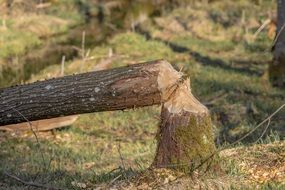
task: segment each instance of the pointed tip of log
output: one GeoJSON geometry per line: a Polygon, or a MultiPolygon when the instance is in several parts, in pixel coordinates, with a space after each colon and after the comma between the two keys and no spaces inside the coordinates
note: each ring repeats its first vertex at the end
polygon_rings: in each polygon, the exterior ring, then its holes
{"type": "Polygon", "coordinates": [[[158,68],[157,68],[159,72],[157,80],[158,86],[158,88],[161,93],[163,102],[167,100],[170,95],[175,87],[178,83],[182,77],[184,75],[176,70],[175,70],[169,62],[165,60],[159,60],[157,61],[158,65],[158,68]]]}

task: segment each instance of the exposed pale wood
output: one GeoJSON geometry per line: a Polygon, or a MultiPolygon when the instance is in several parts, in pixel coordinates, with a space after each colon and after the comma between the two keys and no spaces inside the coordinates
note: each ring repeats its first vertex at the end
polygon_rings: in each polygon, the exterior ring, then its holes
{"type": "Polygon", "coordinates": [[[29,122],[31,123],[26,122],[17,124],[13,124],[7,125],[0,127],[0,130],[11,131],[15,132],[26,131],[31,130],[31,126],[32,127],[34,131],[46,131],[50,130],[67,126],[71,125],[77,120],[78,116],[76,114],[75,116],[71,116],[61,117],[49,119],[40,120],[29,122]]]}

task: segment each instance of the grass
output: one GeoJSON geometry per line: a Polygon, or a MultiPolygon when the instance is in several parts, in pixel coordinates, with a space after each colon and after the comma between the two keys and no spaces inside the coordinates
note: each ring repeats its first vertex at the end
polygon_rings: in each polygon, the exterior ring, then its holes
{"type": "MultiPolygon", "coordinates": [[[[274,178],[264,178],[259,172],[271,172],[270,168],[262,167],[270,162],[275,169],[283,169],[273,160],[283,163],[282,158],[284,152],[284,110],[277,114],[270,123],[270,128],[256,146],[247,146],[248,143],[253,142],[263,133],[262,128],[253,134],[234,149],[226,150],[225,156],[221,158],[220,163],[224,168],[221,173],[204,176],[199,173],[191,179],[187,176],[178,180],[173,180],[171,176],[180,175],[167,171],[150,171],[146,170],[150,165],[154,156],[156,145],[155,136],[158,123],[159,110],[157,106],[123,112],[111,112],[82,115],[72,126],[46,133],[39,133],[40,145],[38,145],[32,133],[0,133],[0,188],[29,189],[4,175],[4,171],[18,176],[27,181],[34,180],[43,184],[47,183],[59,187],[79,189],[84,185],[90,188],[133,187],[181,187],[178,183],[190,188],[197,184],[207,188],[216,188],[219,184],[230,189],[241,189],[242,181],[247,188],[272,189],[284,189],[284,183],[274,178]],[[254,175],[259,177],[266,180],[255,180],[254,175]],[[253,171],[254,164],[260,166],[253,171]]],[[[274,8],[272,1],[261,1],[261,6],[251,1],[240,0],[239,3],[227,1],[220,1],[210,4],[206,8],[197,3],[195,7],[176,8],[172,13],[162,16],[160,21],[154,21],[141,26],[149,35],[147,39],[144,34],[132,32],[123,32],[115,35],[104,44],[90,49],[89,59],[83,67],[83,72],[90,71],[102,60],[108,60],[108,54],[111,48],[115,57],[111,63],[110,67],[116,67],[139,62],[163,58],[169,60],[191,77],[192,92],[210,109],[216,129],[217,145],[232,142],[243,135],[254,127],[284,103],[285,97],[284,89],[272,88],[266,77],[267,63],[272,59],[269,52],[271,41],[263,31],[254,41],[253,34],[260,25],[254,23],[259,23],[267,16],[263,14],[274,8]],[[173,31],[173,26],[183,28],[178,32],[173,31]],[[243,22],[242,14],[247,14],[243,22]]],[[[32,77],[31,81],[59,76],[60,70],[60,64],[48,67],[32,77]]],[[[78,73],[81,66],[81,59],[67,61],[65,70],[66,74],[78,73]]]]}
{"type": "Polygon", "coordinates": [[[10,30],[6,30],[1,32],[0,43],[0,49],[1,49],[0,53],[0,57],[5,58],[6,58],[10,56],[15,56],[24,54],[27,50],[27,49],[35,47],[41,44],[41,42],[38,37],[29,32],[23,33],[20,31],[15,31],[12,29],[10,30]]]}
{"type": "Polygon", "coordinates": [[[19,10],[15,10],[11,16],[0,15],[6,18],[7,25],[5,29],[4,26],[1,26],[0,53],[0,59],[10,58],[18,55],[19,56],[25,54],[29,50],[33,48],[42,44],[46,38],[55,35],[59,33],[67,32],[70,27],[80,22],[71,15],[74,14],[74,10],[69,9],[69,17],[59,16],[55,14],[56,10],[61,11],[65,10],[62,5],[60,6],[52,6],[53,11],[48,9],[53,15],[46,13],[35,14],[34,12],[30,11],[25,11],[25,8],[19,10]]]}
{"type": "MultiPolygon", "coordinates": [[[[12,2],[13,6],[9,9],[5,6],[7,2],[1,1],[0,4],[0,18],[1,22],[0,29],[0,85],[3,86],[14,85],[23,81],[22,73],[26,65],[31,63],[30,62],[26,63],[26,58],[27,54],[34,51],[36,55],[38,49],[45,49],[45,47],[55,43],[59,44],[68,41],[67,34],[74,26],[82,24],[82,19],[81,14],[75,5],[77,1],[69,1],[69,3],[64,3],[61,1],[53,2],[52,6],[46,8],[42,10],[36,9],[37,2],[33,1],[22,1],[12,2]],[[6,25],[1,23],[5,19],[6,25]]],[[[34,72],[29,73],[26,71],[25,75],[30,75],[34,72]]]]}
{"type": "MultiPolygon", "coordinates": [[[[98,183],[108,182],[121,174],[129,175],[147,168],[151,163],[155,148],[155,140],[154,142],[156,120],[151,115],[160,113],[157,108],[146,108],[141,110],[122,112],[114,112],[83,115],[73,127],[55,131],[55,134],[47,133],[43,134],[39,134],[40,142],[40,148],[35,140],[33,134],[29,133],[8,137],[2,133],[1,147],[7,147],[1,151],[1,171],[8,171],[14,174],[17,174],[24,179],[29,178],[37,174],[37,172],[41,172],[43,176],[47,175],[55,178],[56,184],[72,188],[71,181],[77,181],[92,185],[98,183]],[[43,162],[41,154],[45,154],[43,162]],[[107,120],[103,118],[112,118],[112,120],[107,120]],[[115,172],[109,172],[117,168],[115,172]],[[25,150],[25,155],[21,150],[25,150]],[[60,176],[56,175],[58,171],[60,176]]],[[[38,181],[42,183],[46,183],[48,179],[39,177],[38,181]]],[[[14,182],[10,181],[9,185],[14,182]]]]}

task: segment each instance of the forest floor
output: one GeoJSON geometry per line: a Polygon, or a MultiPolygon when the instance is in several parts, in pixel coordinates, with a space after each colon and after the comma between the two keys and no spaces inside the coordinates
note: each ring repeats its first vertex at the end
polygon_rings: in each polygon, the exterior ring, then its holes
{"type": "MultiPolygon", "coordinates": [[[[81,115],[73,125],[48,132],[37,132],[38,142],[32,132],[0,132],[0,189],[33,189],[32,187],[22,184],[10,176],[16,176],[24,181],[71,189],[224,189],[285,189],[285,125],[284,108],[269,121],[268,126],[264,125],[234,147],[220,151],[219,166],[208,172],[197,170],[190,174],[184,174],[164,169],[149,170],[155,152],[156,144],[155,136],[159,120],[160,107],[154,106],[140,109],[81,115]]],[[[262,5],[257,5],[251,1],[241,1],[237,3],[225,0],[212,3],[206,7],[198,4],[194,7],[177,8],[168,14],[143,23],[136,31],[119,33],[108,39],[106,43],[85,50],[90,52],[83,62],[79,57],[65,63],[65,74],[92,71],[99,65],[105,64],[109,68],[157,59],[165,59],[171,62],[180,70],[190,76],[192,92],[211,112],[215,128],[217,148],[235,141],[247,133],[285,103],[285,90],[272,87],[267,78],[267,66],[272,58],[270,52],[272,40],[267,35],[266,30],[255,36],[255,32],[268,17],[268,13],[275,9],[271,1],[263,1],[262,5]]],[[[52,65],[31,76],[30,82],[60,76],[61,67],[60,63],[52,65]]]]}

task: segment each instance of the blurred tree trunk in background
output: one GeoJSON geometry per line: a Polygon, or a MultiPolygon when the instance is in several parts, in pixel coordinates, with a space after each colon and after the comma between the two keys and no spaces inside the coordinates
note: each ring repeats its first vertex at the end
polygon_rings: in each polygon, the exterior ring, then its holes
{"type": "Polygon", "coordinates": [[[284,87],[285,87],[285,1],[283,0],[278,0],[277,3],[278,8],[277,19],[277,27],[276,36],[275,40],[276,42],[273,49],[273,60],[269,67],[269,78],[273,86],[284,87]]]}

